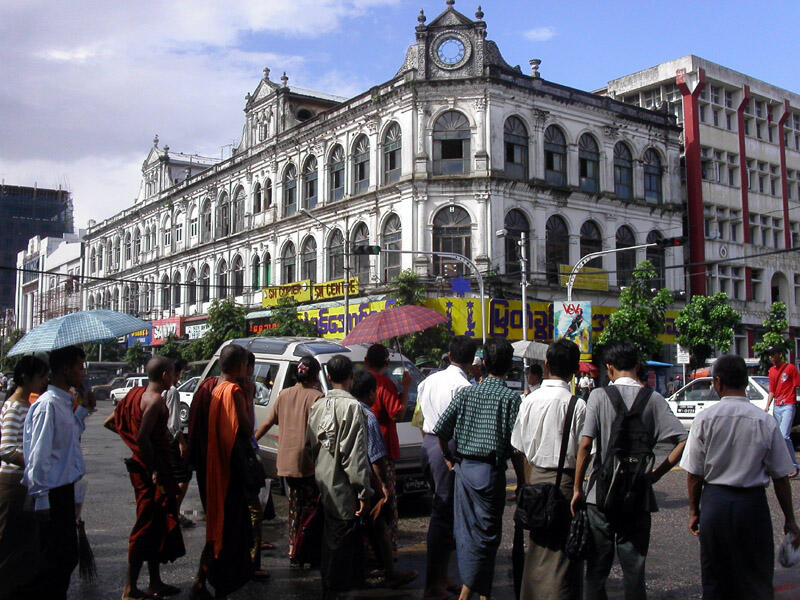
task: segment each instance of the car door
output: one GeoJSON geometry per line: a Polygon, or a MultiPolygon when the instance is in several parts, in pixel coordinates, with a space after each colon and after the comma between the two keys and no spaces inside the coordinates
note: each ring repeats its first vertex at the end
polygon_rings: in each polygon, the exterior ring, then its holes
{"type": "Polygon", "coordinates": [[[682,420],[685,424],[690,423],[703,410],[715,402],[719,401],[719,397],[714,390],[711,378],[700,378],[691,382],[679,390],[674,397],[674,401],[671,405],[677,417],[682,420]]]}
{"type": "MultiPolygon", "coordinates": [[[[255,424],[257,429],[266,418],[272,405],[283,388],[283,383],[286,376],[288,362],[280,360],[263,360],[257,359],[254,371],[254,381],[256,389],[254,400],[255,424]]],[[[279,434],[279,425],[274,425],[259,441],[260,455],[268,476],[273,476],[277,474],[276,465],[279,434]]]]}

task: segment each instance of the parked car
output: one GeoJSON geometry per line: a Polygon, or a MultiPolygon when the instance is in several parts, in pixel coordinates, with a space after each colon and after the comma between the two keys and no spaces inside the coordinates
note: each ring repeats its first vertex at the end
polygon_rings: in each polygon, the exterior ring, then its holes
{"type": "MultiPolygon", "coordinates": [[[[711,377],[701,377],[693,380],[667,398],[667,402],[673,412],[688,430],[696,415],[720,400],[713,387],[711,377]]],[[[746,391],[747,399],[763,410],[766,406],[769,393],[769,379],[765,376],[749,376],[746,391]]]]}
{"type": "Polygon", "coordinates": [[[188,425],[189,413],[195,389],[201,380],[200,376],[195,376],[182,383],[176,388],[179,393],[179,413],[181,421],[184,426],[188,425]]]}
{"type": "Polygon", "coordinates": [[[109,395],[115,407],[119,401],[122,400],[133,387],[142,386],[146,386],[148,381],[148,376],[135,376],[126,378],[122,386],[111,390],[109,395]]]}
{"type": "MultiPolygon", "coordinates": [[[[269,408],[282,390],[295,384],[295,368],[300,356],[314,356],[322,365],[319,384],[324,394],[328,389],[325,367],[330,358],[337,354],[345,354],[358,366],[362,368],[368,345],[362,345],[345,347],[334,341],[318,338],[257,337],[232,340],[224,343],[215,353],[201,379],[220,374],[219,357],[221,349],[230,343],[241,345],[256,355],[255,378],[257,390],[255,402],[256,426],[266,418],[269,408]]],[[[396,465],[398,495],[427,492],[428,484],[423,472],[421,462],[421,431],[410,423],[416,403],[417,389],[421,376],[417,368],[402,354],[390,350],[390,363],[386,372],[400,389],[400,383],[404,369],[410,373],[413,382],[405,415],[398,421],[397,426],[401,455],[396,465]]],[[[267,474],[272,477],[277,477],[276,464],[279,426],[275,425],[259,442],[260,448],[259,454],[267,474]]]]}
{"type": "Polygon", "coordinates": [[[111,391],[115,389],[124,387],[126,380],[132,375],[124,375],[122,376],[115,377],[105,383],[95,385],[91,386],[91,390],[94,392],[95,396],[98,401],[109,399],[111,391]]]}

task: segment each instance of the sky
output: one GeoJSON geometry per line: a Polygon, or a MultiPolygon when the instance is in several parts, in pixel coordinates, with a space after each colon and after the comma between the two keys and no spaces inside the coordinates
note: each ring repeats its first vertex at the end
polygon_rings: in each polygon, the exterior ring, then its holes
{"type": "MultiPolygon", "coordinates": [[[[292,85],[349,97],[393,77],[412,43],[419,10],[423,8],[429,22],[446,8],[445,0],[159,0],[114,2],[77,0],[1,0],[0,11],[0,177],[8,184],[63,187],[72,191],[76,227],[84,227],[89,219],[101,220],[132,205],[139,189],[142,164],[156,135],[174,151],[218,157],[241,138],[245,94],[253,91],[267,66],[276,82],[285,70],[292,85]]],[[[587,90],[600,89],[608,80],[692,53],[795,92],[800,92],[800,66],[797,50],[800,1],[778,0],[766,8],[753,2],[704,0],[659,2],[651,0],[575,0],[560,2],[509,0],[481,0],[489,38],[495,41],[507,62],[529,72],[528,59],[541,58],[540,74],[548,80],[587,90]]],[[[478,3],[456,0],[455,8],[472,18],[478,3]]]]}

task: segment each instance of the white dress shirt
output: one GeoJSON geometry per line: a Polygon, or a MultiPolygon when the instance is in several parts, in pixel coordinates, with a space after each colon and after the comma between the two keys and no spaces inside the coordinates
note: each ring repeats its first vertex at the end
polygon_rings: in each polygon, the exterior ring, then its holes
{"type": "Polygon", "coordinates": [[[769,483],[770,478],[780,478],[794,473],[795,468],[775,418],[753,404],[746,397],[726,396],[712,406],[702,411],[694,419],[680,465],[687,472],[703,477],[706,483],[743,488],[766,487],[769,483]]]}
{"type": "MultiPolygon", "coordinates": [[[[568,382],[554,379],[544,379],[540,388],[523,399],[512,434],[511,441],[512,446],[524,454],[531,465],[546,469],[557,469],[561,446],[563,429],[569,402],[572,396],[568,382]]],[[[580,397],[576,404],[570,431],[564,468],[575,468],[578,446],[584,423],[586,404],[580,397]]]]}
{"type": "Polygon", "coordinates": [[[528,393],[522,400],[526,400],[531,397],[532,394],[541,388],[541,383],[536,385],[529,388],[529,392],[528,393]]]}
{"type": "Polygon", "coordinates": [[[452,363],[444,370],[431,374],[419,384],[417,400],[423,415],[423,424],[422,429],[424,433],[431,434],[439,419],[456,394],[461,390],[471,386],[470,382],[463,370],[452,363]]]}

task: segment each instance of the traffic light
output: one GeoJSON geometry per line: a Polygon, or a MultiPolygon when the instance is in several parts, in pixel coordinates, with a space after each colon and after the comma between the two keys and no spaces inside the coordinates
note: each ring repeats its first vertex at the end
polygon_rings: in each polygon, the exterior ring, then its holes
{"type": "Polygon", "coordinates": [[[676,236],[678,237],[673,237],[661,239],[656,241],[656,245],[661,248],[674,247],[682,246],[686,240],[686,236],[676,236]]]}
{"type": "Polygon", "coordinates": [[[381,247],[376,245],[359,245],[353,247],[352,253],[355,255],[378,255],[381,251],[381,247]]]}

